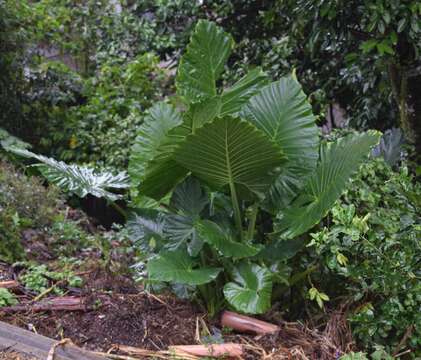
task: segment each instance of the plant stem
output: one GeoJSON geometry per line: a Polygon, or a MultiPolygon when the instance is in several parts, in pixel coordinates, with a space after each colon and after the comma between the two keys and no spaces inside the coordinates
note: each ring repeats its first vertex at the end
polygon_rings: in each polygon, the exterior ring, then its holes
{"type": "Polygon", "coordinates": [[[236,191],[235,186],[233,182],[230,182],[230,189],[231,197],[234,213],[234,217],[237,229],[239,231],[240,235],[241,241],[243,241],[243,233],[241,217],[241,213],[238,200],[236,191]]]}
{"type": "Polygon", "coordinates": [[[258,211],[258,205],[256,202],[254,205],[253,203],[252,209],[250,221],[248,226],[247,239],[248,240],[252,240],[254,233],[256,222],[257,215],[258,211]]]}
{"type": "Polygon", "coordinates": [[[125,210],[116,203],[114,202],[110,202],[111,206],[120,214],[126,219],[127,219],[127,214],[125,210]]]}
{"type": "Polygon", "coordinates": [[[303,272],[296,274],[290,277],[289,282],[290,287],[292,286],[306,277],[313,272],[318,268],[318,265],[311,265],[308,269],[303,272]]]}

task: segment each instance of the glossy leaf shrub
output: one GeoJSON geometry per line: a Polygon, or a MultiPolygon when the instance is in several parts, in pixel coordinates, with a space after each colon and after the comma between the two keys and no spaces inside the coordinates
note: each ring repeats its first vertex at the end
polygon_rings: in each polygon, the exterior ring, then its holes
{"type": "Polygon", "coordinates": [[[421,306],[420,268],[421,256],[421,247],[420,184],[415,182],[405,165],[395,172],[382,160],[377,159],[363,165],[358,175],[341,198],[329,212],[330,221],[318,231],[311,234],[312,240],[309,245],[316,250],[316,256],[322,263],[323,274],[320,280],[329,294],[348,299],[350,306],[349,318],[355,338],[367,349],[374,349],[375,343],[384,346],[388,352],[393,353],[406,333],[407,339],[401,350],[410,348],[413,358],[421,356],[421,316],[419,310],[421,306]]]}

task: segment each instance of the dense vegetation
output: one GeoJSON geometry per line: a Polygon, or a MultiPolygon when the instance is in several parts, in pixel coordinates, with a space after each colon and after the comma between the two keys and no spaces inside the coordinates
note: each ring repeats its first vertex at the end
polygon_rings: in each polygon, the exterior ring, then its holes
{"type": "MultiPolygon", "coordinates": [[[[56,255],[71,259],[77,248],[96,247],[101,251],[98,261],[114,272],[112,242],[122,241],[127,263],[150,291],[169,291],[203,305],[211,316],[228,307],[243,313],[261,314],[274,309],[290,320],[326,319],[326,310],[344,309],[361,353],[347,355],[351,358],[389,359],[403,351],[408,358],[421,357],[420,202],[421,104],[417,95],[421,90],[421,4],[417,1],[223,1],[98,1],[50,0],[30,1],[0,0],[0,202],[0,258],[8,262],[23,261],[27,269],[21,279],[27,288],[41,293],[48,287],[40,273],[77,286],[80,281],[70,267],[58,272],[36,263],[26,263],[25,233],[38,227],[56,255]],[[93,235],[67,219],[65,201],[58,189],[77,207],[79,198],[101,197],[127,221],[114,232],[93,235]],[[29,158],[38,164],[26,168],[29,158]]],[[[7,290],[0,293],[0,306],[17,302],[7,290]]]]}

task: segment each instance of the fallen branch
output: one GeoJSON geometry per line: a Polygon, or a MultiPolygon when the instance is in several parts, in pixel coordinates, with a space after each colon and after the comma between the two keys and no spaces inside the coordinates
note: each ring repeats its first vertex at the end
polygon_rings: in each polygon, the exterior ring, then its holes
{"type": "Polygon", "coordinates": [[[83,303],[82,298],[70,296],[66,296],[64,297],[57,297],[45,300],[37,303],[33,303],[23,304],[5,307],[1,308],[1,311],[8,313],[26,311],[38,312],[43,311],[54,311],[58,310],[67,311],[85,311],[89,308],[83,303]]]}
{"type": "Polygon", "coordinates": [[[202,357],[221,357],[238,358],[242,356],[243,352],[243,347],[241,344],[229,343],[223,344],[196,345],[188,345],[170,346],[169,351],[173,352],[175,355],[180,356],[190,355],[202,357]]]}
{"type": "Polygon", "coordinates": [[[281,328],[279,326],[266,322],[253,318],[228,311],[224,311],[221,318],[221,325],[242,332],[254,333],[259,334],[270,334],[278,332],[281,328]]]}

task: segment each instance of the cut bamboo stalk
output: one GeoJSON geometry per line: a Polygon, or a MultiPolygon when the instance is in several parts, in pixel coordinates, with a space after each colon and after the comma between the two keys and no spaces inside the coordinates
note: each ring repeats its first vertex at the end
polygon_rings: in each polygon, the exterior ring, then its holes
{"type": "Polygon", "coordinates": [[[174,352],[175,355],[180,356],[184,354],[203,357],[223,357],[238,358],[242,356],[243,352],[243,347],[241,344],[229,343],[223,344],[196,345],[186,345],[170,346],[168,351],[174,352]]]}
{"type": "MultiPolygon", "coordinates": [[[[123,345],[114,345],[114,349],[127,354],[133,355],[150,358],[163,359],[180,359],[180,357],[175,355],[174,352],[162,350],[156,351],[146,349],[123,345]]],[[[181,360],[196,360],[201,359],[197,356],[191,355],[183,353],[181,360]]],[[[122,355],[116,355],[116,360],[117,357],[122,355]]],[[[135,358],[130,358],[133,359],[135,358]]]]}
{"type": "Polygon", "coordinates": [[[70,296],[66,296],[62,297],[57,297],[49,299],[44,300],[40,302],[34,303],[23,304],[5,307],[1,307],[0,311],[8,313],[12,312],[31,311],[35,312],[46,311],[54,311],[58,310],[67,311],[83,311],[87,310],[87,306],[83,303],[82,298],[70,296]]]}
{"type": "Polygon", "coordinates": [[[228,311],[224,311],[221,317],[221,325],[225,327],[231,328],[238,331],[243,332],[259,334],[272,334],[277,332],[281,329],[279,326],[263,321],[250,317],[238,314],[234,312],[228,311]]]}

